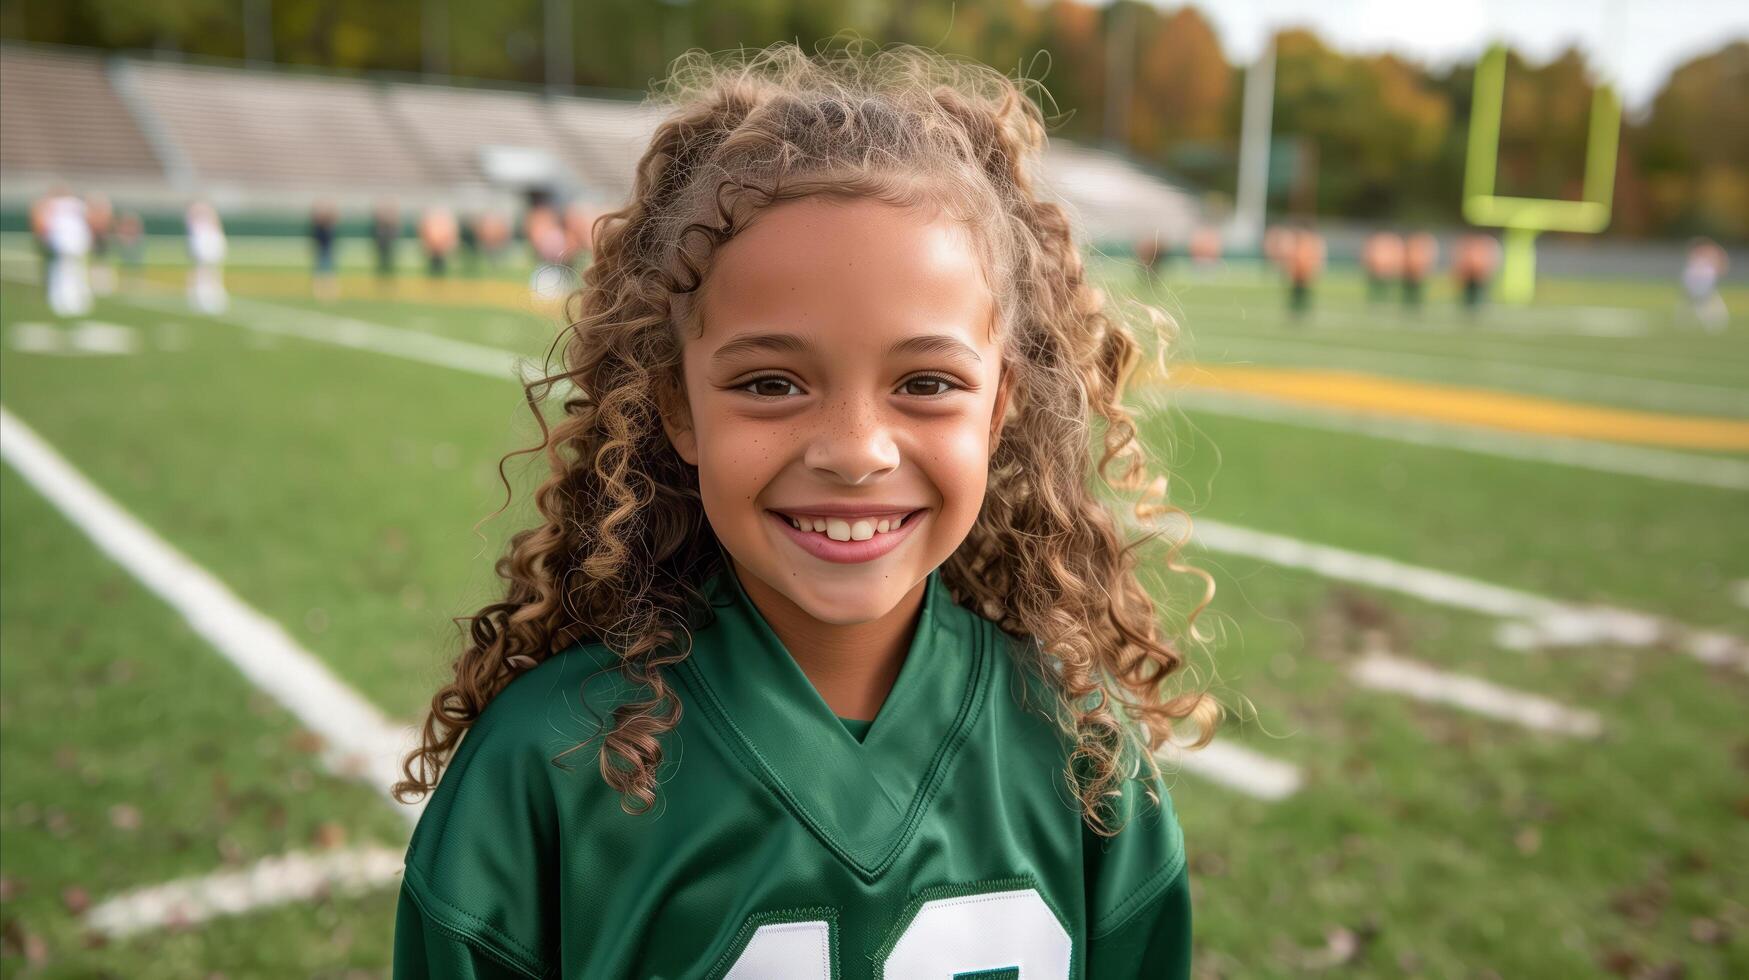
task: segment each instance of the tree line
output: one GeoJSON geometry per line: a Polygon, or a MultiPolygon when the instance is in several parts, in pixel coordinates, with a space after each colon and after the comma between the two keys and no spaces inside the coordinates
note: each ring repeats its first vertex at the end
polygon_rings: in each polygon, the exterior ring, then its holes
{"type": "MultiPolygon", "coordinates": [[[[808,45],[850,28],[871,39],[925,44],[1041,81],[1052,97],[1053,132],[1074,140],[1111,145],[1206,195],[1217,208],[1232,197],[1245,66],[1229,63],[1207,18],[1194,6],[1166,9],[1126,0],[1100,8],[1071,0],[960,0],[953,4],[906,0],[502,0],[487,4],[447,0],[164,0],[132,5],[98,0],[10,0],[0,11],[0,38],[231,58],[268,54],[272,62],[356,71],[389,71],[538,84],[548,81],[549,24],[567,25],[572,39],[569,82],[582,87],[643,91],[685,47],[720,49],[792,38],[808,45]]],[[[1349,54],[1333,49],[1310,30],[1295,28],[1278,32],[1270,180],[1272,214],[1413,223],[1458,223],[1474,63],[1432,68],[1393,54],[1349,54]]],[[[1612,234],[1749,238],[1749,41],[1733,40],[1676,68],[1645,111],[1624,118],[1612,234]]],[[[1595,74],[1583,51],[1573,48],[1540,65],[1510,52],[1496,194],[1577,198],[1595,74]]]]}

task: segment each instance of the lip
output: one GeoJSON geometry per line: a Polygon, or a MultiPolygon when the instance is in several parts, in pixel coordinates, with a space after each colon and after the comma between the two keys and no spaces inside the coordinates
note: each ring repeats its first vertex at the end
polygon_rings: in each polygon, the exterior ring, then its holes
{"type": "Polygon", "coordinates": [[[875,519],[905,515],[927,508],[894,504],[821,503],[816,505],[801,505],[789,507],[773,507],[768,509],[776,512],[817,517],[837,517],[848,520],[863,519],[875,519]]]}
{"type": "Polygon", "coordinates": [[[915,528],[928,513],[928,508],[908,512],[904,523],[898,531],[877,534],[866,541],[835,541],[818,532],[802,531],[792,526],[788,520],[775,511],[766,510],[767,516],[791,542],[810,555],[828,562],[847,564],[867,562],[889,553],[910,536],[915,528]]]}

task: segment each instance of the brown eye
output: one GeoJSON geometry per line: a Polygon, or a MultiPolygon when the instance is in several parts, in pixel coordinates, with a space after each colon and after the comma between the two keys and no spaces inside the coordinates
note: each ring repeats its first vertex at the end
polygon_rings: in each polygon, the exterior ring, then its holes
{"type": "Polygon", "coordinates": [[[746,391],[756,397],[765,398],[780,398],[785,396],[789,393],[787,389],[796,387],[788,379],[780,376],[765,376],[756,378],[738,386],[737,390],[746,391]]]}
{"type": "Polygon", "coordinates": [[[909,379],[902,387],[908,390],[907,393],[924,397],[933,397],[941,395],[960,386],[945,378],[938,376],[925,375],[909,379]],[[931,385],[936,386],[936,390],[918,390],[912,387],[916,385],[931,385]]]}

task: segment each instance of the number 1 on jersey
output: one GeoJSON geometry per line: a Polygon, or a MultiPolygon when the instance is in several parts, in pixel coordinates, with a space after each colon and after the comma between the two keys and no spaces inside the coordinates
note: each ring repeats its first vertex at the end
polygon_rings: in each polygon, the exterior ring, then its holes
{"type": "MultiPolygon", "coordinates": [[[[882,962],[882,977],[939,980],[1013,970],[1020,980],[1067,980],[1070,974],[1073,943],[1065,927],[1034,888],[940,898],[921,904],[882,962]]],[[[832,980],[833,949],[829,922],[817,920],[763,924],[757,929],[724,980],[832,980]]]]}

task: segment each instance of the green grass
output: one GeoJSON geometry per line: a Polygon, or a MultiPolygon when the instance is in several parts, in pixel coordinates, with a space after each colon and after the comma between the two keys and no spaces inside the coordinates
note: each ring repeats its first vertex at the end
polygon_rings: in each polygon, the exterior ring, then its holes
{"type": "MultiPolygon", "coordinates": [[[[1495,620],[1224,554],[1193,554],[1220,582],[1204,622],[1220,640],[1192,657],[1238,714],[1221,737],[1303,767],[1306,788],[1280,804],[1252,800],[1182,773],[1172,789],[1192,854],[1198,972],[1219,977],[1303,976],[1335,928],[1370,936],[1337,976],[1561,976],[1598,974],[1607,960],[1683,964],[1690,978],[1749,974],[1749,846],[1742,711],[1749,680],[1668,650],[1601,646],[1520,654],[1494,646],[1495,620]],[[1346,675],[1367,623],[1379,623],[1394,652],[1600,712],[1607,731],[1592,742],[1542,735],[1361,688],[1346,675]],[[1724,927],[1722,943],[1696,941],[1709,922],[1724,927]]],[[[504,538],[526,520],[525,501],[474,533],[501,500],[494,464],[536,434],[514,384],[108,300],[93,316],[144,330],[143,352],[127,357],[50,357],[11,348],[14,324],[52,321],[32,287],[0,284],[0,388],[6,404],[122,504],[270,616],[388,713],[412,721],[435,688],[457,643],[450,620],[497,598],[491,565],[504,538]],[[163,350],[153,342],[166,322],[185,327],[187,346],[163,350]]],[[[59,891],[76,883],[94,895],[217,866],[216,840],[235,837],[254,857],[300,845],[313,820],[341,819],[354,839],[393,840],[399,818],[361,789],[312,774],[315,788],[279,801],[283,774],[313,763],[283,748],[296,725],[252,696],[231,668],[87,545],[9,472],[4,483],[4,786],[0,790],[0,873],[32,883],[2,914],[53,940],[56,975],[132,974],[135,959],[172,976],[210,969],[239,975],[384,974],[392,921],[391,895],[295,906],[101,950],[76,950],[59,891]],[[216,771],[274,801],[216,824],[210,785],[216,771]],[[53,845],[16,820],[21,803],[80,815],[53,845]],[[149,826],[181,828],[120,837],[104,816],[113,799],[136,797],[149,826]],[[102,777],[92,786],[53,765],[60,744],[102,777]],[[140,772],[159,772],[175,792],[150,796],[126,788],[140,772]],[[132,722],[121,708],[75,696],[157,706],[132,722]],[[192,753],[216,732],[228,735],[213,758],[192,753]],[[122,662],[135,662],[123,691],[107,680],[122,662]],[[92,593],[120,596],[95,617],[92,593]]],[[[1746,634],[1749,617],[1735,590],[1749,575],[1744,494],[1195,411],[1148,418],[1142,435],[1172,465],[1174,498],[1197,516],[1366,552],[1573,601],[1596,601],[1746,634]]],[[[1418,326],[1365,306],[1358,282],[1334,276],[1312,322],[1288,323],[1273,282],[1180,274],[1162,292],[1186,326],[1185,356],[1283,366],[1336,367],[1660,411],[1742,416],[1749,362],[1743,331],[1704,337],[1678,321],[1673,283],[1549,284],[1533,316],[1498,310],[1471,327],[1434,308],[1450,298],[1437,288],[1418,326]],[[1643,309],[1646,334],[1627,337],[1560,334],[1562,304],[1643,309]],[[1627,379],[1570,390],[1578,375],[1627,379]]],[[[530,310],[369,298],[333,304],[275,297],[268,301],[538,354],[555,328],[530,310]]],[[[1189,584],[1148,570],[1157,593],[1181,611],[1189,584]]],[[[1135,277],[1102,265],[1107,282],[1128,289],[1135,277]]],[[[6,976],[33,972],[8,954],[6,976]]],[[[540,474],[516,469],[519,488],[540,474]]]]}
{"type": "Polygon", "coordinates": [[[385,963],[393,895],[327,900],[261,911],[242,920],[92,946],[73,910],[127,889],[238,867],[294,849],[314,849],[319,827],[332,824],[348,843],[404,847],[407,824],[366,787],[322,773],[311,736],[218,656],[182,620],[101,554],[10,469],[0,473],[0,567],[4,601],[0,630],[0,765],[5,772],[0,831],[8,898],[1,913],[8,949],[0,967],[5,976],[185,977],[228,966],[244,973],[306,973],[385,963]],[[27,947],[41,951],[37,962],[20,955],[27,947]]]}

